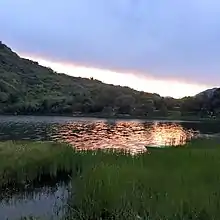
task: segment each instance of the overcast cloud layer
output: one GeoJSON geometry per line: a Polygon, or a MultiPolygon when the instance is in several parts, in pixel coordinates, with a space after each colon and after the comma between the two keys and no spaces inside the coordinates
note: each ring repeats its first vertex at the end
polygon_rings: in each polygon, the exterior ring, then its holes
{"type": "Polygon", "coordinates": [[[0,40],[8,44],[18,51],[45,56],[51,59],[66,61],[110,69],[134,70],[160,78],[181,78],[196,82],[216,85],[220,84],[220,0],[214,0],[62,0],[0,0],[0,40]]]}

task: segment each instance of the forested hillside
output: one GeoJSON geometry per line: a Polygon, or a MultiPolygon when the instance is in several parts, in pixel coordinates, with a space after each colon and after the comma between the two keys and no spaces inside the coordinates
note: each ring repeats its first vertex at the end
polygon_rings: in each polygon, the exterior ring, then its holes
{"type": "Polygon", "coordinates": [[[71,114],[76,112],[80,113],[129,114],[146,114],[156,109],[163,109],[163,98],[156,94],[152,94],[136,91],[126,87],[108,85],[96,80],[83,78],[71,77],[64,74],[59,74],[48,68],[38,65],[38,63],[20,57],[4,44],[0,43],[0,113],[15,113],[19,114],[32,113],[44,113],[71,114]]]}
{"type": "Polygon", "coordinates": [[[108,116],[126,114],[134,116],[166,116],[170,115],[177,116],[192,114],[208,116],[212,111],[214,115],[219,113],[220,99],[220,90],[216,89],[210,98],[204,94],[197,97],[189,97],[179,100],[171,98],[164,98],[156,94],[141,92],[125,87],[111,85],[105,84],[97,80],[77,77],[72,77],[67,75],[54,72],[52,69],[41,66],[36,62],[26,59],[21,58],[8,47],[0,42],[0,113],[19,114],[71,114],[94,114],[108,116]]]}
{"type": "Polygon", "coordinates": [[[215,88],[203,92],[193,97],[186,97],[181,100],[181,114],[184,115],[196,115],[200,117],[220,117],[220,88],[215,88]]]}

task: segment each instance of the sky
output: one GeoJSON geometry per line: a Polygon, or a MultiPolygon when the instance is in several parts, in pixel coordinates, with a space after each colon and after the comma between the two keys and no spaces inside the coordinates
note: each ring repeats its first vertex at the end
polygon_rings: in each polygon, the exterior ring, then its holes
{"type": "Polygon", "coordinates": [[[18,0],[0,0],[0,40],[24,57],[36,60],[41,64],[73,76],[93,77],[108,83],[124,85],[140,90],[159,93],[160,95],[178,97],[193,95],[205,89],[219,86],[220,80],[220,0],[214,0],[96,0],[65,0],[61,1],[55,0],[18,0]]]}

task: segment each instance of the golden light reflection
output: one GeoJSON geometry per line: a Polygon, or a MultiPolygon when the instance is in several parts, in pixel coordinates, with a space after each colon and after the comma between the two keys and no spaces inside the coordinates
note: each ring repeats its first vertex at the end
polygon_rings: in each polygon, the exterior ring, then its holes
{"type": "Polygon", "coordinates": [[[83,121],[78,122],[73,122],[62,125],[58,125],[53,132],[52,138],[55,140],[68,143],[72,145],[77,149],[82,150],[109,149],[120,149],[128,151],[132,153],[138,153],[147,151],[147,146],[161,147],[166,146],[175,146],[184,144],[194,136],[194,132],[190,130],[185,129],[180,125],[176,123],[161,123],[155,122],[149,123],[145,123],[118,121],[107,122],[101,121],[95,122],[91,121],[89,122],[83,121]]]}

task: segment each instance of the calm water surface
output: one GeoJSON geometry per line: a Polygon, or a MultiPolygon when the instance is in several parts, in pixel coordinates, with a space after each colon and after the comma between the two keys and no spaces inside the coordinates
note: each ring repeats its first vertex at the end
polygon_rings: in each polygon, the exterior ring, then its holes
{"type": "Polygon", "coordinates": [[[67,203],[68,195],[68,184],[60,182],[53,186],[44,186],[33,188],[23,192],[11,193],[11,192],[3,198],[1,199],[0,204],[0,219],[3,220],[9,219],[7,220],[20,220],[21,217],[29,217],[34,216],[41,217],[47,219],[59,219],[65,212],[65,204],[67,203]]]}
{"type": "Polygon", "coordinates": [[[205,133],[203,123],[195,122],[185,122],[153,121],[131,120],[116,120],[85,118],[52,117],[16,116],[0,116],[0,140],[48,140],[68,143],[79,149],[98,149],[96,148],[104,149],[108,148],[121,149],[125,149],[134,152],[144,151],[146,146],[150,146],[161,147],[169,145],[175,146],[184,144],[197,136],[198,134],[205,133]]]}
{"type": "MultiPolygon", "coordinates": [[[[169,121],[154,121],[132,120],[115,120],[87,118],[50,117],[17,116],[0,116],[0,140],[45,140],[63,142],[69,143],[78,149],[104,149],[108,148],[123,149],[136,153],[146,151],[145,146],[153,146],[157,147],[182,145],[194,138],[204,135],[206,136],[215,135],[220,132],[220,125],[216,123],[169,121]]],[[[22,216],[30,216],[28,215],[47,217],[53,217],[62,215],[60,211],[61,206],[66,202],[68,195],[68,183],[57,182],[55,185],[43,185],[18,193],[10,192],[6,195],[1,193],[0,202],[0,219],[8,219],[12,220],[20,218],[22,216]]]]}

